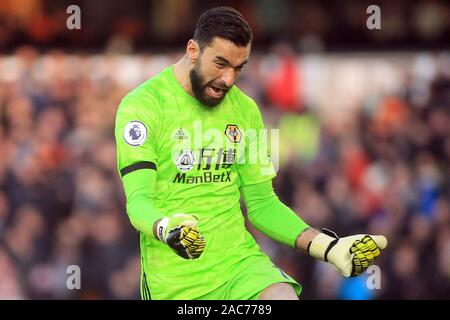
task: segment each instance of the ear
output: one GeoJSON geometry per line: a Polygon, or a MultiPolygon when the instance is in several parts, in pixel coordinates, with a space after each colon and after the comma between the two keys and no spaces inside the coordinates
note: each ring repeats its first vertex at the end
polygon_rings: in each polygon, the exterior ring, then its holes
{"type": "Polygon", "coordinates": [[[190,39],[187,44],[186,51],[187,54],[190,62],[193,64],[195,64],[199,58],[200,54],[200,48],[197,41],[193,39],[190,39]]]}

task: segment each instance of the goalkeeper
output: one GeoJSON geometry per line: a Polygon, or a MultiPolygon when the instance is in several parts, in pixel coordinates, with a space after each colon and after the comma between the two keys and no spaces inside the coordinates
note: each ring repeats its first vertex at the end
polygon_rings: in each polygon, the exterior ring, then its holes
{"type": "Polygon", "coordinates": [[[199,19],[192,39],[188,41],[185,55],[176,63],[134,89],[122,100],[116,115],[115,134],[117,146],[118,169],[124,186],[127,213],[132,225],[139,231],[141,260],[141,298],[149,299],[297,299],[301,292],[301,285],[274,265],[267,255],[263,253],[245,226],[245,221],[240,208],[240,198],[243,197],[251,224],[269,237],[331,264],[345,277],[356,276],[364,272],[386,246],[388,241],[383,237],[362,234],[340,238],[328,230],[320,232],[311,227],[289,208],[279,201],[272,188],[272,183],[275,173],[264,142],[256,132],[265,128],[256,103],[233,84],[249,58],[252,40],[250,27],[238,11],[228,7],[220,7],[206,11],[199,19]],[[261,161],[249,161],[255,151],[265,155],[261,161]]]}

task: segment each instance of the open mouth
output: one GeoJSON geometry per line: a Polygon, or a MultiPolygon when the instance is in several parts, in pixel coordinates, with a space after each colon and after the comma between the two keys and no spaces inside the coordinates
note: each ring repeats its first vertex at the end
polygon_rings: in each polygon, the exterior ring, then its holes
{"type": "Polygon", "coordinates": [[[224,95],[226,90],[223,89],[212,85],[209,85],[207,89],[209,94],[214,97],[216,98],[220,98],[224,95]]]}

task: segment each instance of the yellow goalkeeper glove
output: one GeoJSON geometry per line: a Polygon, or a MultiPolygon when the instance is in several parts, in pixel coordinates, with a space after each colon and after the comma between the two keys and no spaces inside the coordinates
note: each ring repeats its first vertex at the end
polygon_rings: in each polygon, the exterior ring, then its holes
{"type": "Polygon", "coordinates": [[[308,247],[308,253],[312,256],[320,260],[326,261],[330,263],[345,277],[352,277],[357,276],[364,272],[374,261],[380,254],[380,250],[384,249],[387,245],[387,239],[381,235],[373,235],[361,234],[340,238],[333,232],[323,228],[323,232],[316,236],[310,243],[308,247]]]}
{"type": "Polygon", "coordinates": [[[204,238],[200,233],[197,226],[198,222],[197,218],[195,216],[187,214],[178,213],[161,219],[157,226],[157,235],[160,240],[168,245],[176,253],[180,256],[186,259],[196,259],[201,255],[205,248],[206,243],[204,238]]]}

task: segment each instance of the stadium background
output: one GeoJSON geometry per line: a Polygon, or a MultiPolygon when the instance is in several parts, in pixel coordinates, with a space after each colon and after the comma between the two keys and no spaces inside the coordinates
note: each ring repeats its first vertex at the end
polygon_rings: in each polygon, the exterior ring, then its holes
{"type": "Polygon", "coordinates": [[[179,58],[201,12],[216,5],[227,4],[239,9],[251,23],[255,37],[254,52],[237,85],[258,102],[268,127],[280,129],[280,169],[274,182],[279,197],[313,226],[330,228],[342,235],[364,232],[385,234],[391,243],[377,262],[382,271],[381,290],[369,290],[366,285],[367,274],[353,279],[344,279],[329,266],[268,239],[249,226],[263,249],[285,271],[303,284],[303,299],[450,299],[450,124],[450,7],[443,1],[284,1],[265,0],[259,1],[106,1],[1,0],[0,5],[0,299],[138,299],[139,264],[137,236],[125,215],[123,192],[116,170],[113,130],[115,111],[124,93],[179,58]],[[82,290],[67,290],[65,269],[71,264],[80,265],[82,274],[82,290]],[[80,5],[82,29],[70,31],[66,28],[66,7],[72,4],[80,5]],[[372,3],[381,7],[381,30],[368,30],[366,9],[372,3]]]}

